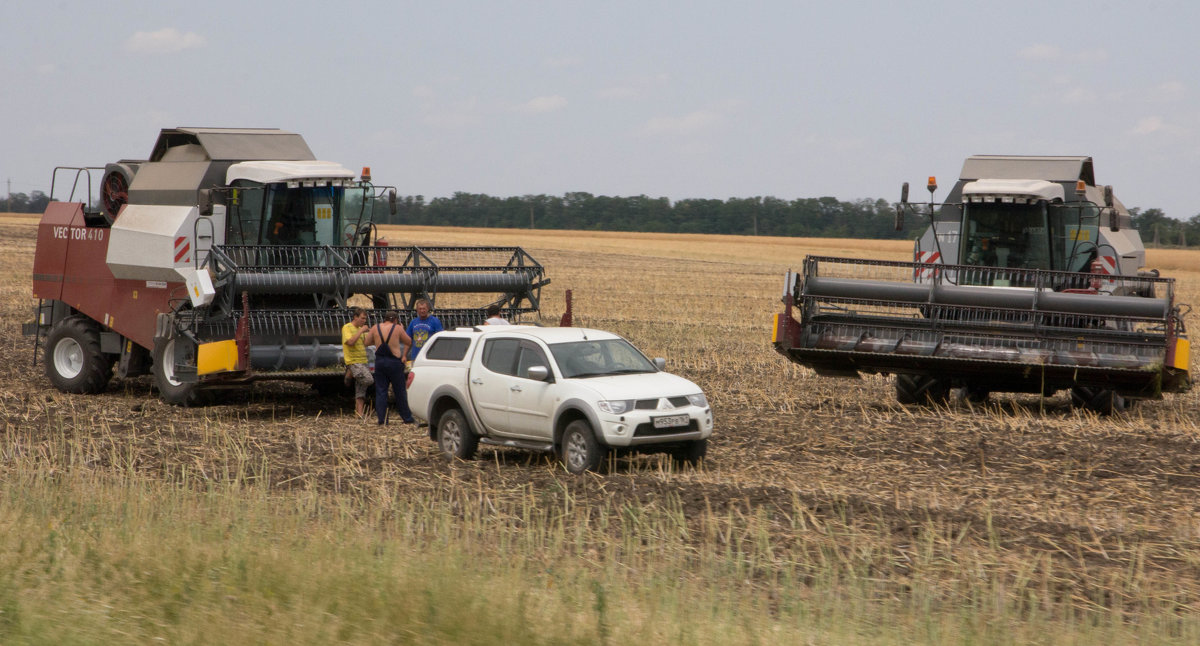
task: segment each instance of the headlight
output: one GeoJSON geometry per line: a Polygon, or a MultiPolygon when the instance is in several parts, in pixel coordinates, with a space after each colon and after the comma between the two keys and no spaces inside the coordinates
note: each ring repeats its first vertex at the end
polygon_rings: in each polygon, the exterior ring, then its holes
{"type": "Polygon", "coordinates": [[[688,399],[691,404],[698,407],[706,407],[708,404],[706,397],[703,393],[698,393],[700,394],[688,395],[688,399]]]}
{"type": "Polygon", "coordinates": [[[634,400],[602,400],[597,403],[597,407],[604,412],[614,414],[622,414],[634,408],[634,400]]]}

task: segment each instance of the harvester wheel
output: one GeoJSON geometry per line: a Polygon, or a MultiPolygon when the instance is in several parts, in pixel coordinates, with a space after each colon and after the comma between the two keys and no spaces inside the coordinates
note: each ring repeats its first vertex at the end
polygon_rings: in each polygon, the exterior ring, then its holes
{"type": "Polygon", "coordinates": [[[174,361],[175,339],[158,339],[155,344],[152,370],[155,386],[163,400],[173,405],[188,406],[200,403],[200,389],[196,383],[189,383],[180,381],[175,378],[174,361]]]}
{"type": "Polygon", "coordinates": [[[1071,403],[1073,407],[1091,411],[1101,415],[1111,415],[1121,413],[1131,407],[1132,401],[1126,399],[1112,390],[1080,386],[1071,389],[1071,403]]]}
{"type": "Polygon", "coordinates": [[[899,403],[907,405],[913,404],[928,405],[944,404],[948,401],[951,388],[949,382],[931,376],[908,374],[896,374],[896,396],[899,403]]]}
{"type": "Polygon", "coordinates": [[[561,440],[561,457],[568,471],[573,474],[581,474],[588,471],[598,471],[604,462],[608,452],[607,448],[598,442],[589,424],[583,420],[576,420],[568,423],[561,440]]]}
{"type": "Polygon", "coordinates": [[[438,447],[447,458],[458,458],[464,460],[469,460],[473,458],[478,444],[478,437],[471,429],[460,410],[455,408],[447,411],[442,414],[438,422],[438,447]]]}
{"type": "Polygon", "coordinates": [[[113,359],[102,352],[100,344],[100,328],[91,320],[82,316],[71,316],[60,321],[51,329],[47,339],[44,361],[46,376],[57,389],[63,392],[79,394],[94,394],[104,391],[113,373],[113,359]]]}

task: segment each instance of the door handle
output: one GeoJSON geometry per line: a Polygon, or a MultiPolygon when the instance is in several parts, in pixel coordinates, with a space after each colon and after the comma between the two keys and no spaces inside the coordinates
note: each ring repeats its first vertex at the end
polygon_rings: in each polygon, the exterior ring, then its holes
{"type": "Polygon", "coordinates": [[[480,378],[473,378],[470,382],[476,385],[481,385],[485,382],[480,378]]]}
{"type": "Polygon", "coordinates": [[[522,389],[519,384],[510,387],[510,390],[516,392],[522,392],[522,389]]]}

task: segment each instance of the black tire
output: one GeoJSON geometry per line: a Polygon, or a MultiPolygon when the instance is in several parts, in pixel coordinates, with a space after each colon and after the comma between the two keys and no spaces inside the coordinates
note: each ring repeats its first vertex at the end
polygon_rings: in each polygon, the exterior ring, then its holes
{"type": "Polygon", "coordinates": [[[576,420],[569,423],[565,429],[561,441],[561,458],[568,471],[573,474],[581,474],[588,471],[598,472],[605,461],[609,449],[600,443],[596,438],[591,426],[585,420],[576,420]]]}
{"type": "Polygon", "coordinates": [[[963,388],[962,395],[962,400],[975,404],[983,404],[987,402],[991,392],[985,387],[974,385],[969,385],[963,388]]]}
{"type": "Polygon", "coordinates": [[[1131,407],[1132,401],[1126,399],[1112,390],[1090,387],[1073,387],[1070,394],[1072,407],[1089,411],[1106,416],[1122,413],[1131,407]]]}
{"type": "Polygon", "coordinates": [[[470,427],[462,413],[459,409],[455,408],[446,411],[441,415],[438,421],[437,439],[439,448],[447,458],[458,458],[464,460],[472,460],[475,454],[478,444],[478,436],[470,427]]]}
{"type": "Polygon", "coordinates": [[[82,316],[70,316],[56,323],[48,335],[44,352],[45,374],[52,384],[62,392],[78,394],[96,394],[105,390],[113,374],[113,357],[102,353],[100,343],[100,328],[94,321],[82,316]]]}
{"type": "Polygon", "coordinates": [[[951,388],[949,382],[929,376],[909,374],[896,374],[896,393],[897,401],[902,404],[937,405],[945,404],[948,400],[951,388]]]}
{"type": "Polygon", "coordinates": [[[674,450],[670,454],[673,462],[677,465],[696,467],[706,457],[708,441],[707,439],[688,441],[684,446],[674,450]]]}
{"type": "Polygon", "coordinates": [[[196,382],[187,383],[179,381],[174,378],[174,347],[175,339],[157,339],[152,356],[153,361],[152,368],[154,384],[161,398],[168,403],[181,406],[189,406],[201,403],[201,390],[196,382]]]}
{"type": "MultiPolygon", "coordinates": [[[[355,391],[353,385],[347,386],[343,378],[339,376],[335,379],[327,379],[311,382],[311,386],[318,396],[323,397],[344,397],[348,395],[352,397],[355,391]]],[[[372,400],[373,403],[373,390],[371,390],[372,400]]]]}

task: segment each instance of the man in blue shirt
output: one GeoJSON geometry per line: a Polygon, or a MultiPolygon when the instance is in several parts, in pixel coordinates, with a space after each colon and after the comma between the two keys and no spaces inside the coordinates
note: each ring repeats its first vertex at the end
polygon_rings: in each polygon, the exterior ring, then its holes
{"type": "Polygon", "coordinates": [[[431,308],[428,300],[421,298],[416,301],[414,307],[418,317],[411,320],[406,329],[407,334],[412,340],[412,346],[408,357],[409,361],[415,359],[420,350],[433,335],[445,329],[437,317],[430,314],[431,308]]]}

